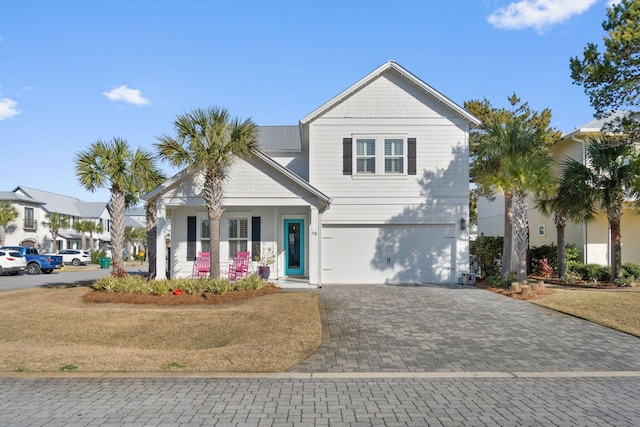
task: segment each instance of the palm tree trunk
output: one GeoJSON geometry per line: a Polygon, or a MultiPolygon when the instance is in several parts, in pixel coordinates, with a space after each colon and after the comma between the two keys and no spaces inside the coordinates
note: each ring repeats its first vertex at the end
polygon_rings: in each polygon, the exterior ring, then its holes
{"type": "Polygon", "coordinates": [[[6,233],[5,228],[4,226],[0,225],[0,246],[4,246],[6,237],[6,233]]]}
{"type": "Polygon", "coordinates": [[[157,273],[156,264],[156,254],[157,232],[157,208],[156,199],[149,201],[146,205],[147,242],[147,254],[149,278],[151,279],[155,279],[157,273]]]}
{"type": "Polygon", "coordinates": [[[118,277],[126,275],[123,259],[124,223],[124,213],[125,201],[124,192],[117,189],[112,188],[111,193],[111,199],[108,205],[108,209],[112,220],[111,229],[111,239],[112,259],[113,263],[112,268],[112,274],[118,277]]]}
{"type": "Polygon", "coordinates": [[[509,277],[511,270],[512,241],[513,233],[513,193],[510,191],[506,191],[504,195],[505,201],[504,230],[504,232],[502,262],[501,273],[501,279],[505,280],[509,277]]]}
{"type": "Polygon", "coordinates": [[[611,235],[611,247],[612,263],[611,261],[612,273],[611,280],[614,281],[622,277],[622,259],[621,236],[621,214],[609,219],[609,223],[611,235]]]}
{"type": "Polygon", "coordinates": [[[515,248],[517,267],[517,282],[525,282],[527,278],[527,258],[528,236],[527,205],[526,194],[517,190],[513,195],[513,230],[515,241],[515,248]]]}
{"type": "Polygon", "coordinates": [[[220,277],[220,219],[223,211],[222,206],[224,172],[217,170],[210,170],[205,172],[205,178],[203,198],[207,207],[210,231],[210,278],[216,278],[220,277]]]}
{"type": "Polygon", "coordinates": [[[554,221],[556,225],[557,254],[558,274],[558,279],[564,279],[566,275],[566,266],[565,233],[566,219],[560,214],[556,212],[554,217],[554,221]]]}

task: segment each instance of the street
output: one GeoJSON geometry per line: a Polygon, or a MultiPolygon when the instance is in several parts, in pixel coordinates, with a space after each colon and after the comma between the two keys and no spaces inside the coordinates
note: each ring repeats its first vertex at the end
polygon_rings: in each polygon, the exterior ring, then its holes
{"type": "MultiPolygon", "coordinates": [[[[55,270],[50,274],[45,274],[29,275],[25,273],[14,276],[12,275],[4,275],[0,276],[0,292],[4,291],[24,289],[43,286],[55,286],[69,284],[84,284],[89,285],[94,281],[110,274],[111,269],[102,269],[95,265],[89,265],[78,267],[67,267],[63,270],[55,270]]],[[[148,272],[147,264],[141,265],[132,265],[135,263],[129,263],[129,266],[124,268],[130,273],[143,272],[148,272]]]]}

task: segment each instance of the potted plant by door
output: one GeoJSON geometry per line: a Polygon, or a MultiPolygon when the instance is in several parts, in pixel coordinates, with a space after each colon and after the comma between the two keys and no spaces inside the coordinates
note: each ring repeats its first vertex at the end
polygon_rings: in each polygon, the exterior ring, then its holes
{"type": "Polygon", "coordinates": [[[260,255],[253,258],[258,264],[258,275],[263,279],[267,280],[270,275],[270,265],[274,263],[276,259],[277,247],[275,241],[272,246],[266,249],[265,249],[263,244],[261,244],[261,248],[260,255]]]}

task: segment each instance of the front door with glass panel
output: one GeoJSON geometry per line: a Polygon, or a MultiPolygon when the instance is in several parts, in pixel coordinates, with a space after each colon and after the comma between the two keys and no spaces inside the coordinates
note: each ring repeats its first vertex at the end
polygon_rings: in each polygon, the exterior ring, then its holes
{"type": "Polygon", "coordinates": [[[286,219],[284,222],[284,227],[285,271],[286,275],[304,275],[304,219],[286,219]]]}

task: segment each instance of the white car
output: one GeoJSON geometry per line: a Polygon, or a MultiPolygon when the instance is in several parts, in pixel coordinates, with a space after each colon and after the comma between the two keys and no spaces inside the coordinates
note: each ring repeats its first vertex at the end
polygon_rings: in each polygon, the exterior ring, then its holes
{"type": "Polygon", "coordinates": [[[68,250],[60,250],[57,254],[63,256],[63,264],[71,264],[75,266],[84,265],[91,262],[91,256],[89,251],[66,249],[68,250]]]}
{"type": "Polygon", "coordinates": [[[26,258],[20,252],[8,250],[0,250],[0,275],[6,273],[15,275],[25,270],[27,263],[26,258]]]}

